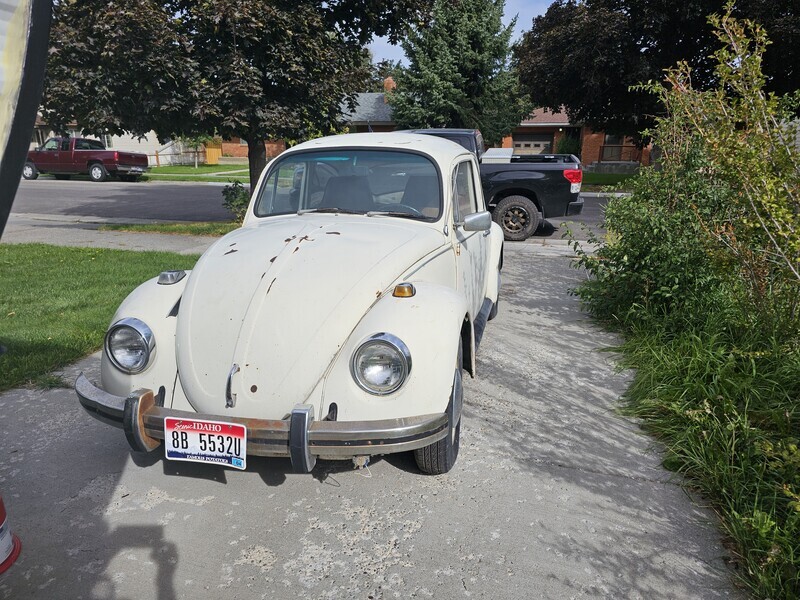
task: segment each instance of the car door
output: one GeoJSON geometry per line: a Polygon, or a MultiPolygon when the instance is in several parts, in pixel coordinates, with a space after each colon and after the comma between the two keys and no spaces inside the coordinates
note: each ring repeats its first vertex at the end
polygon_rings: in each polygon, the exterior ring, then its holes
{"type": "Polygon", "coordinates": [[[52,172],[56,166],[58,161],[60,145],[60,139],[56,138],[49,138],[43,145],[36,155],[36,165],[38,170],[45,172],[52,172]]]}
{"type": "Polygon", "coordinates": [[[468,300],[472,318],[476,317],[482,307],[486,286],[486,268],[488,249],[488,231],[465,231],[463,225],[465,216],[484,210],[476,185],[479,180],[476,162],[471,159],[465,159],[455,166],[452,177],[452,201],[454,221],[453,233],[458,275],[458,284],[468,300]]]}

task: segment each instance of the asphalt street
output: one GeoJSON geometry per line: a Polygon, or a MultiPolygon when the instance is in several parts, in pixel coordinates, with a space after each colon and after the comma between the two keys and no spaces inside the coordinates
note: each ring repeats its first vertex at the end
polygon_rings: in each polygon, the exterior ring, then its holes
{"type": "MultiPolygon", "coordinates": [[[[613,354],[601,351],[619,341],[589,320],[570,291],[585,275],[573,268],[567,245],[535,240],[507,245],[499,316],[488,325],[478,356],[478,377],[465,380],[465,413],[460,457],[452,473],[428,477],[417,472],[412,458],[402,455],[374,460],[366,470],[355,470],[349,463],[321,462],[312,475],[293,475],[288,460],[250,458],[246,472],[130,456],[123,433],[85,415],[71,389],[18,389],[0,395],[0,485],[13,530],[23,541],[22,557],[0,578],[0,598],[99,600],[243,599],[524,598],[704,599],[745,597],[735,586],[714,514],[684,492],[661,466],[658,446],[615,409],[630,377],[615,370],[613,354]]],[[[59,374],[70,382],[81,370],[97,381],[100,362],[95,354],[59,374]]],[[[51,230],[33,226],[24,230],[29,242],[62,230],[56,221],[51,230]]],[[[109,242],[108,232],[82,230],[97,246],[109,242]]],[[[183,251],[200,248],[210,240],[182,239],[183,251]]],[[[143,244],[128,234],[130,248],[143,244]]]]}
{"type": "Polygon", "coordinates": [[[229,221],[233,215],[222,206],[222,194],[223,184],[211,183],[188,183],[124,182],[108,181],[100,183],[88,181],[59,181],[52,179],[38,179],[33,181],[21,180],[12,209],[12,215],[53,215],[72,218],[76,220],[86,217],[101,217],[109,219],[153,221],[229,221]]]}

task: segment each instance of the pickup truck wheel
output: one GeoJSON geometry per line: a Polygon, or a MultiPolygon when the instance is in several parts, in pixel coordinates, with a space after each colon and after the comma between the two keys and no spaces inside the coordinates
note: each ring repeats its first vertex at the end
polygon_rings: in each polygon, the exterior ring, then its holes
{"type": "Polygon", "coordinates": [[[447,410],[448,420],[448,431],[446,437],[430,445],[414,451],[415,459],[419,469],[425,473],[437,475],[446,473],[451,470],[457,459],[460,443],[461,418],[463,399],[462,374],[463,353],[460,339],[452,388],[447,410]]]}
{"type": "Polygon", "coordinates": [[[522,241],[533,235],[541,221],[541,215],[535,204],[528,198],[518,195],[503,198],[496,206],[493,212],[493,219],[502,228],[505,240],[516,241],[522,241]]]}
{"type": "Polygon", "coordinates": [[[98,163],[94,163],[89,166],[89,176],[92,181],[99,182],[103,182],[108,178],[108,174],[105,168],[102,164],[98,163]]]}
{"type": "Polygon", "coordinates": [[[29,180],[34,180],[38,178],[39,174],[38,170],[35,165],[31,162],[26,162],[23,168],[22,174],[24,179],[29,180]]]}

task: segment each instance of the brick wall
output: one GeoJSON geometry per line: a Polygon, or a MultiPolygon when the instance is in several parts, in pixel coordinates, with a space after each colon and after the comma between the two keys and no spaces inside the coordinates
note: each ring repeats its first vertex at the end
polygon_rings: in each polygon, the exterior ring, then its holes
{"type": "Polygon", "coordinates": [[[601,149],[604,144],[605,137],[604,133],[596,133],[585,126],[582,131],[581,156],[581,162],[586,165],[599,161],[601,154],[601,149]]]}

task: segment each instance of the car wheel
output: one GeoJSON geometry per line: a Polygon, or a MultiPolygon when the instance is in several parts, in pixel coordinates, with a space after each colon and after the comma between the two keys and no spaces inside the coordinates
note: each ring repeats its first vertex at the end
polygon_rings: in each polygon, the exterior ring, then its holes
{"type": "Polygon", "coordinates": [[[38,170],[35,165],[31,162],[26,162],[23,168],[22,174],[24,179],[29,180],[34,180],[38,178],[39,174],[38,170]]]}
{"type": "Polygon", "coordinates": [[[522,241],[533,235],[541,221],[541,215],[535,203],[524,196],[514,195],[502,199],[496,206],[493,213],[493,218],[503,230],[504,238],[511,241],[522,241]]]}
{"type": "Polygon", "coordinates": [[[460,339],[451,394],[447,409],[448,421],[448,433],[446,437],[428,446],[414,450],[416,462],[420,470],[429,474],[444,474],[451,470],[457,459],[460,443],[461,418],[463,399],[462,374],[463,366],[463,353],[460,339]]]}
{"type": "Polygon", "coordinates": [[[54,174],[55,179],[60,180],[69,180],[71,177],[71,175],[65,174],[54,174]]]}
{"type": "Polygon", "coordinates": [[[108,177],[108,173],[103,165],[99,163],[93,163],[89,168],[89,176],[91,180],[97,182],[101,182],[105,181],[108,177]]]}

